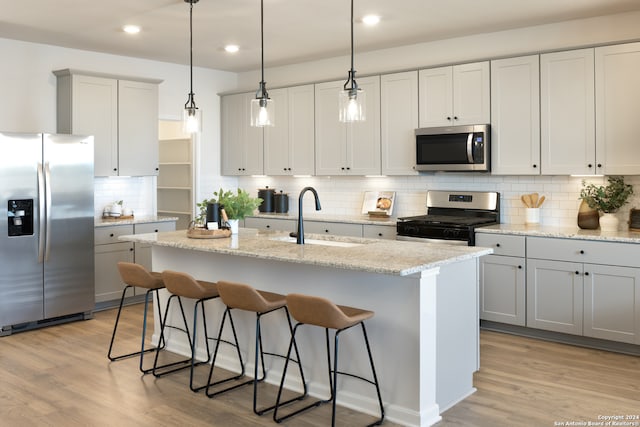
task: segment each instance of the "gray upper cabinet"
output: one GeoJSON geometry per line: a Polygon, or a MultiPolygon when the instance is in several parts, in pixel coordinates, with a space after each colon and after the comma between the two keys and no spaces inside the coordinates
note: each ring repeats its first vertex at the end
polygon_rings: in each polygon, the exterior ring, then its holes
{"type": "Polygon", "coordinates": [[[571,51],[550,53],[541,55],[541,154],[543,174],[585,174],[602,173],[602,160],[596,159],[595,126],[594,67],[594,49],[582,49],[571,51]]]}
{"type": "Polygon", "coordinates": [[[637,121],[637,115],[640,110],[640,55],[640,43],[624,44],[595,48],[595,87],[596,109],[596,157],[602,164],[602,171],[597,172],[607,175],[640,175],[640,146],[638,142],[637,121]]]}
{"type": "Polygon", "coordinates": [[[270,90],[269,94],[274,102],[276,114],[275,126],[264,128],[264,173],[268,175],[314,175],[314,85],[309,85],[270,90]]]}
{"type": "Polygon", "coordinates": [[[381,123],[382,175],[418,175],[414,168],[416,163],[415,130],[418,126],[418,74],[417,71],[381,75],[381,123]]]}
{"type": "Polygon", "coordinates": [[[420,127],[444,126],[476,124],[485,124],[490,122],[490,71],[489,62],[479,62],[452,66],[419,70],[419,91],[420,127]]]}
{"type": "Polygon", "coordinates": [[[358,78],[358,84],[366,93],[366,120],[362,122],[343,123],[338,120],[339,113],[338,94],[343,88],[343,81],[321,83],[315,85],[315,158],[317,175],[379,175],[381,171],[380,134],[380,76],[358,78]]]}
{"type": "Polygon", "coordinates": [[[491,155],[492,159],[491,170],[493,174],[518,175],[540,175],[540,105],[539,82],[539,55],[528,56],[491,61],[491,155]]]}
{"type": "Polygon", "coordinates": [[[162,80],[127,78],[64,69],[53,72],[57,77],[57,132],[94,136],[94,145],[95,161],[94,170],[95,176],[141,176],[158,174],[158,85],[162,80]]]}
{"type": "Polygon", "coordinates": [[[221,170],[223,175],[260,175],[264,173],[263,162],[264,157],[263,128],[250,126],[250,102],[255,96],[254,92],[223,96],[221,102],[221,132],[222,136],[221,143],[222,159],[221,170]]]}

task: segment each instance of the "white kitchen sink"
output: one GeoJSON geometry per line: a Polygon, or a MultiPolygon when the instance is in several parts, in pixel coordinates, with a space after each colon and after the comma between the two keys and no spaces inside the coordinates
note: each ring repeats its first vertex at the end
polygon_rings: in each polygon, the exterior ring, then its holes
{"type": "MultiPolygon", "coordinates": [[[[362,243],[349,242],[333,240],[327,240],[317,239],[305,238],[305,244],[316,245],[320,245],[338,247],[352,247],[361,246],[362,243]]],[[[297,243],[297,238],[288,236],[281,237],[275,237],[270,240],[279,241],[290,243],[297,243]]]]}

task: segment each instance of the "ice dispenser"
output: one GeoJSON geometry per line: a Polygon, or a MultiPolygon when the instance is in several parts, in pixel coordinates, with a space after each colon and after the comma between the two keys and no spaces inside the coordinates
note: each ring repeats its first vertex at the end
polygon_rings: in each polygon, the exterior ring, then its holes
{"type": "Polygon", "coordinates": [[[33,235],[33,199],[24,199],[20,200],[8,200],[8,236],[12,236],[33,235]]]}

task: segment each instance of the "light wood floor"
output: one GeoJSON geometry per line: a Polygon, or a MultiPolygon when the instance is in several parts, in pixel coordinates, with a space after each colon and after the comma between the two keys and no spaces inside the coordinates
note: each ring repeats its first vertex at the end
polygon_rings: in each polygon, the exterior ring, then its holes
{"type": "MultiPolygon", "coordinates": [[[[269,416],[257,417],[251,411],[252,390],[247,387],[212,399],[188,390],[188,372],[180,373],[157,379],[150,375],[142,376],[137,369],[137,359],[109,362],[106,355],[116,310],[109,310],[95,314],[95,319],[51,327],[0,338],[0,426],[15,426],[220,426],[275,425],[269,416]]],[[[481,335],[481,369],[475,376],[477,392],[445,413],[438,426],[554,426],[554,422],[580,422],[597,421],[599,415],[640,415],[640,358],[483,331],[481,335]]],[[[127,308],[122,327],[121,343],[134,347],[138,345],[141,306],[127,308]]],[[[292,426],[324,426],[329,424],[330,408],[322,406],[282,424],[292,426]]],[[[372,417],[339,407],[338,424],[345,426],[364,425],[372,421],[372,417]]],[[[275,386],[264,385],[262,397],[274,397],[275,386]]]]}

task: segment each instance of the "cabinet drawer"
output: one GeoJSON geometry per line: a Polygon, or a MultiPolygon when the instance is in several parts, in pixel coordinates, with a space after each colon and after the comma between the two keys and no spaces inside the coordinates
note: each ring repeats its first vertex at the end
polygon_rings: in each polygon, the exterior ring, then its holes
{"type": "Polygon", "coordinates": [[[482,233],[476,233],[476,246],[485,247],[489,247],[493,249],[495,255],[516,256],[521,257],[525,257],[525,244],[526,238],[523,236],[482,233]]]}
{"type": "Polygon", "coordinates": [[[245,219],[245,228],[254,228],[263,230],[282,231],[295,231],[296,227],[297,221],[293,219],[271,218],[259,218],[249,217],[245,219]]]}
{"type": "Polygon", "coordinates": [[[609,242],[571,239],[530,237],[527,240],[527,256],[530,258],[547,259],[608,265],[629,266],[637,266],[640,258],[640,245],[631,243],[609,242]]]}
{"type": "Polygon", "coordinates": [[[134,225],[134,233],[139,234],[169,231],[175,231],[175,222],[153,222],[151,223],[143,223],[134,225]]]}
{"type": "Polygon", "coordinates": [[[304,221],[304,229],[305,233],[325,234],[358,237],[362,237],[363,229],[361,224],[344,223],[309,221],[304,221]]]}
{"type": "Polygon", "coordinates": [[[368,238],[386,239],[395,240],[396,238],[396,226],[368,225],[363,225],[363,237],[368,238]]]}
{"type": "Polygon", "coordinates": [[[126,235],[130,235],[134,233],[133,225],[122,225],[118,226],[99,227],[94,229],[94,233],[95,245],[101,245],[115,243],[121,243],[118,239],[119,236],[126,235]]]}

